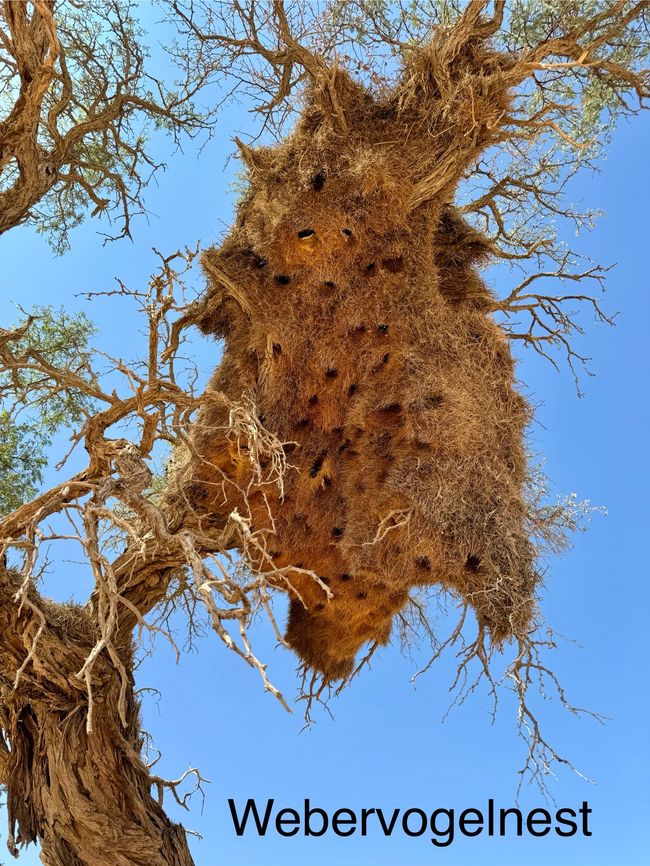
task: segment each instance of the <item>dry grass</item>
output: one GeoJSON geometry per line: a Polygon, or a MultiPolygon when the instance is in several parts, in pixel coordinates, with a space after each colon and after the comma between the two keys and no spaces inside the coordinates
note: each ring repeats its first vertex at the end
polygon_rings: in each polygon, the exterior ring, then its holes
{"type": "MultiPolygon", "coordinates": [[[[517,389],[509,343],[488,312],[495,304],[476,270],[488,257],[491,244],[465,223],[450,203],[458,176],[455,144],[461,125],[476,149],[509,102],[502,72],[493,74],[490,52],[466,46],[454,63],[455,81],[436,41],[405,73],[400,89],[379,102],[339,72],[336,94],[350,126],[344,134],[323,108],[318,90],[314,88],[297,129],[277,148],[242,149],[251,183],[238,211],[236,225],[220,248],[207,251],[202,261],[211,285],[197,319],[203,331],[225,339],[225,353],[209,387],[238,404],[250,400],[262,425],[283,445],[289,463],[281,490],[268,486],[237,447],[213,431],[229,427],[226,407],[215,402],[202,409],[193,438],[194,459],[186,493],[195,510],[221,520],[236,507],[265,538],[273,567],[296,569],[290,578],[291,605],[286,638],[308,666],[332,680],[350,674],[356,652],[365,643],[385,643],[412,587],[434,583],[453,590],[472,606],[494,643],[526,634],[531,624],[537,582],[524,493],[526,466],[523,438],[530,411],[517,389]],[[464,70],[479,67],[485,79],[482,98],[466,104],[464,70]],[[447,87],[439,104],[421,100],[434,81],[447,87]],[[465,109],[450,123],[434,114],[448,115],[461,104],[465,109]],[[316,573],[329,593],[303,570],[316,573]],[[436,62],[448,77],[436,75],[436,62]]],[[[253,556],[251,568],[269,571],[269,563],[253,556]]]]}

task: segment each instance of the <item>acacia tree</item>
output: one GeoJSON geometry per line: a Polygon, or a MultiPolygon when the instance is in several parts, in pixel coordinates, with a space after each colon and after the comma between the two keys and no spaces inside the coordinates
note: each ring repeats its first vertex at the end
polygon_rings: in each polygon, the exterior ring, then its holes
{"type": "MultiPolygon", "coordinates": [[[[12,849],[39,840],[47,864],[191,864],[183,828],[171,823],[161,807],[165,789],[182,802],[181,783],[157,778],[144,755],[133,676],[134,629],[162,631],[172,608],[185,605],[191,623],[200,604],[223,642],[259,671],[267,688],[282,700],[251,648],[246,629],[255,610],[266,609],[273,622],[271,595],[279,587],[291,588],[296,568],[328,594],[318,574],[297,564],[273,565],[265,536],[244,509],[206,507],[187,468],[207,460],[197,447],[197,427],[209,416],[223,419],[209,434],[236,455],[257,490],[282,498],[288,470],[287,446],[249,400],[213,387],[198,395],[180,361],[185,330],[198,323],[214,333],[234,332],[251,299],[224,267],[224,250],[206,255],[205,268],[222,293],[191,304],[183,293],[183,275],[197,253],[189,249],[163,258],[147,290],[130,292],[149,322],[146,353],[138,364],[110,358],[109,370],[87,346],[88,327],[42,310],[0,334],[0,386],[8,435],[4,463],[14,471],[24,438],[41,434],[53,410],[52,424],[73,424],[72,445],[86,448],[87,467],[56,487],[26,497],[37,481],[34,465],[8,479],[0,537],[5,560],[0,574],[0,782],[7,787],[12,849]],[[70,539],[82,548],[94,578],[94,591],[85,605],[58,605],[38,594],[38,579],[48,543],[70,539]],[[162,443],[176,449],[164,482],[153,485],[149,462],[162,443]],[[73,325],[77,342],[65,344],[73,325]]],[[[461,237],[481,257],[525,268],[523,279],[492,297],[464,269],[481,316],[498,318],[505,333],[545,354],[559,347],[571,363],[582,360],[572,341],[580,322],[571,311],[584,302],[602,316],[597,300],[586,293],[538,289],[542,280],[600,281],[603,269],[589,264],[580,267],[548,228],[549,214],[581,222],[590,219],[563,204],[562,189],[575,171],[594,162],[599,144],[620,114],[636,112],[649,90],[641,65],[649,49],[645,3],[475,3],[415,3],[241,4],[166,4],[182,38],[173,50],[177,59],[189,58],[201,83],[231,74],[236,89],[257,99],[261,133],[281,137],[292,117],[302,111],[315,140],[333,140],[342,155],[354,134],[354,110],[361,104],[400,123],[414,115],[426,135],[417,179],[409,179],[407,217],[433,203],[447,218],[437,226],[441,260],[449,271],[466,268],[466,252],[458,246],[457,219],[470,220],[461,237]]],[[[546,677],[563,692],[539,653],[552,640],[526,630],[514,634],[514,657],[507,674],[518,696],[520,729],[529,740],[525,768],[539,782],[556,754],[541,732],[531,704],[530,685],[546,677]]],[[[474,662],[493,690],[491,645],[482,626],[475,640],[465,642],[466,603],[458,625],[445,641],[431,631],[421,594],[397,613],[404,632],[420,627],[433,638],[433,661],[444,646],[460,644],[460,676],[474,662]]],[[[533,478],[529,499],[530,532],[553,546],[576,519],[572,505],[548,506],[533,478]]],[[[239,143],[253,192],[243,199],[240,216],[250,216],[260,177],[266,185],[271,152],[239,143]]],[[[43,84],[49,120],[57,118],[66,78],[63,72],[43,84]]],[[[51,65],[40,23],[30,45],[43,48],[24,78],[26,87],[51,65]]],[[[53,5],[34,3],[31,22],[54,21],[53,5]]],[[[29,184],[30,208],[56,187],[29,184]]],[[[113,156],[110,134],[101,164],[113,156]]],[[[308,682],[307,698],[323,694],[308,682]]]]}
{"type": "Polygon", "coordinates": [[[183,136],[193,136],[212,127],[210,112],[199,113],[192,101],[204,82],[187,62],[179,71],[182,77],[171,85],[151,74],[143,28],[137,21],[135,3],[116,0],[104,3],[45,0],[7,0],[0,5],[0,234],[28,220],[48,236],[59,251],[68,247],[68,233],[89,209],[94,217],[104,213],[117,223],[114,237],[129,237],[131,217],[143,211],[142,191],[162,163],[154,154],[149,142],[151,129],[165,128],[180,145],[183,136]]]}

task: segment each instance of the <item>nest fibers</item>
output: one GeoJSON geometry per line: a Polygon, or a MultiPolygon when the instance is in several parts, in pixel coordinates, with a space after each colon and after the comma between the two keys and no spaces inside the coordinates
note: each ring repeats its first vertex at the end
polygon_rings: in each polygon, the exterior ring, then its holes
{"type": "MultiPolygon", "coordinates": [[[[441,158],[439,178],[430,168],[431,152],[452,153],[454,135],[469,128],[461,116],[436,137],[436,105],[424,105],[423,90],[432,86],[425,66],[410,69],[400,90],[378,102],[341,72],[337,76],[339,107],[346,119],[345,130],[315,87],[295,131],[278,147],[253,149],[239,145],[249,170],[249,187],[238,209],[236,225],[220,248],[207,251],[202,262],[211,284],[197,318],[203,332],[225,338],[224,356],[209,385],[235,402],[250,401],[265,429],[282,441],[288,464],[281,489],[271,494],[233,441],[219,432],[228,427],[228,409],[216,401],[204,407],[195,428],[191,480],[184,488],[196,511],[216,521],[245,508],[253,532],[263,532],[267,555],[248,555],[255,570],[283,569],[291,599],[286,639],[307,665],[331,680],[348,675],[361,644],[388,641],[393,619],[414,587],[437,584],[468,602],[495,644],[526,633],[531,623],[537,579],[526,520],[524,431],[530,411],[514,384],[513,362],[506,337],[488,314],[495,303],[475,270],[490,255],[489,243],[463,220],[450,203],[458,180],[441,158]]],[[[487,75],[481,103],[475,97],[471,110],[487,124],[507,107],[507,91],[487,75]]],[[[481,152],[481,122],[472,138],[468,159],[481,152]]]]}

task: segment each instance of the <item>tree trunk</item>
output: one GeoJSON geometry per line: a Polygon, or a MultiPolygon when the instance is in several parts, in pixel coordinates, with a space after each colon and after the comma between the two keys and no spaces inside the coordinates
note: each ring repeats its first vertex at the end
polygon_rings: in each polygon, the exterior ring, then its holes
{"type": "Polygon", "coordinates": [[[92,730],[88,730],[89,701],[86,683],[77,676],[98,638],[97,628],[87,610],[74,605],[55,605],[28,594],[21,607],[14,599],[19,583],[7,570],[0,571],[0,724],[4,737],[0,742],[0,782],[8,788],[9,850],[16,856],[19,846],[38,841],[42,847],[42,861],[49,866],[191,866],[192,862],[183,828],[169,820],[151,793],[152,778],[142,760],[138,702],[134,696],[132,646],[129,636],[116,648],[124,673],[102,652],[92,668],[92,730]],[[21,672],[17,689],[13,684],[37,637],[36,652],[21,672]]]}

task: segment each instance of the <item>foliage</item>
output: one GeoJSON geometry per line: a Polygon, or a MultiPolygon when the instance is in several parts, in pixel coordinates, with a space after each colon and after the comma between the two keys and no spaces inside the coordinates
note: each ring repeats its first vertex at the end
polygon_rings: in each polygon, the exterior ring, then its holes
{"type": "Polygon", "coordinates": [[[37,425],[16,423],[6,411],[2,410],[0,414],[0,516],[10,513],[33,496],[42,480],[43,471],[47,464],[47,457],[43,454],[44,446],[43,437],[37,425]]]}
{"type": "Polygon", "coordinates": [[[8,330],[0,330],[0,355],[6,359],[7,348],[17,357],[32,360],[19,367],[12,363],[4,364],[0,379],[0,515],[11,512],[34,495],[43,478],[43,472],[48,464],[48,447],[58,430],[70,430],[94,412],[95,402],[91,395],[78,387],[66,387],[49,379],[44,370],[64,370],[72,372],[91,388],[89,341],[96,329],[83,313],[69,315],[63,308],[41,307],[36,308],[8,330]]]}
{"type": "Polygon", "coordinates": [[[143,190],[163,163],[155,156],[155,133],[158,129],[172,136],[177,146],[183,138],[211,128],[210,113],[203,114],[194,107],[193,98],[201,83],[187,62],[179,80],[170,85],[149,73],[149,53],[146,30],[137,20],[138,4],[132,0],[95,0],[56,2],[52,0],[7,0],[0,9],[0,233],[27,221],[47,236],[58,253],[69,248],[69,233],[90,211],[118,224],[112,237],[129,236],[132,215],[144,212],[143,190]]]}

